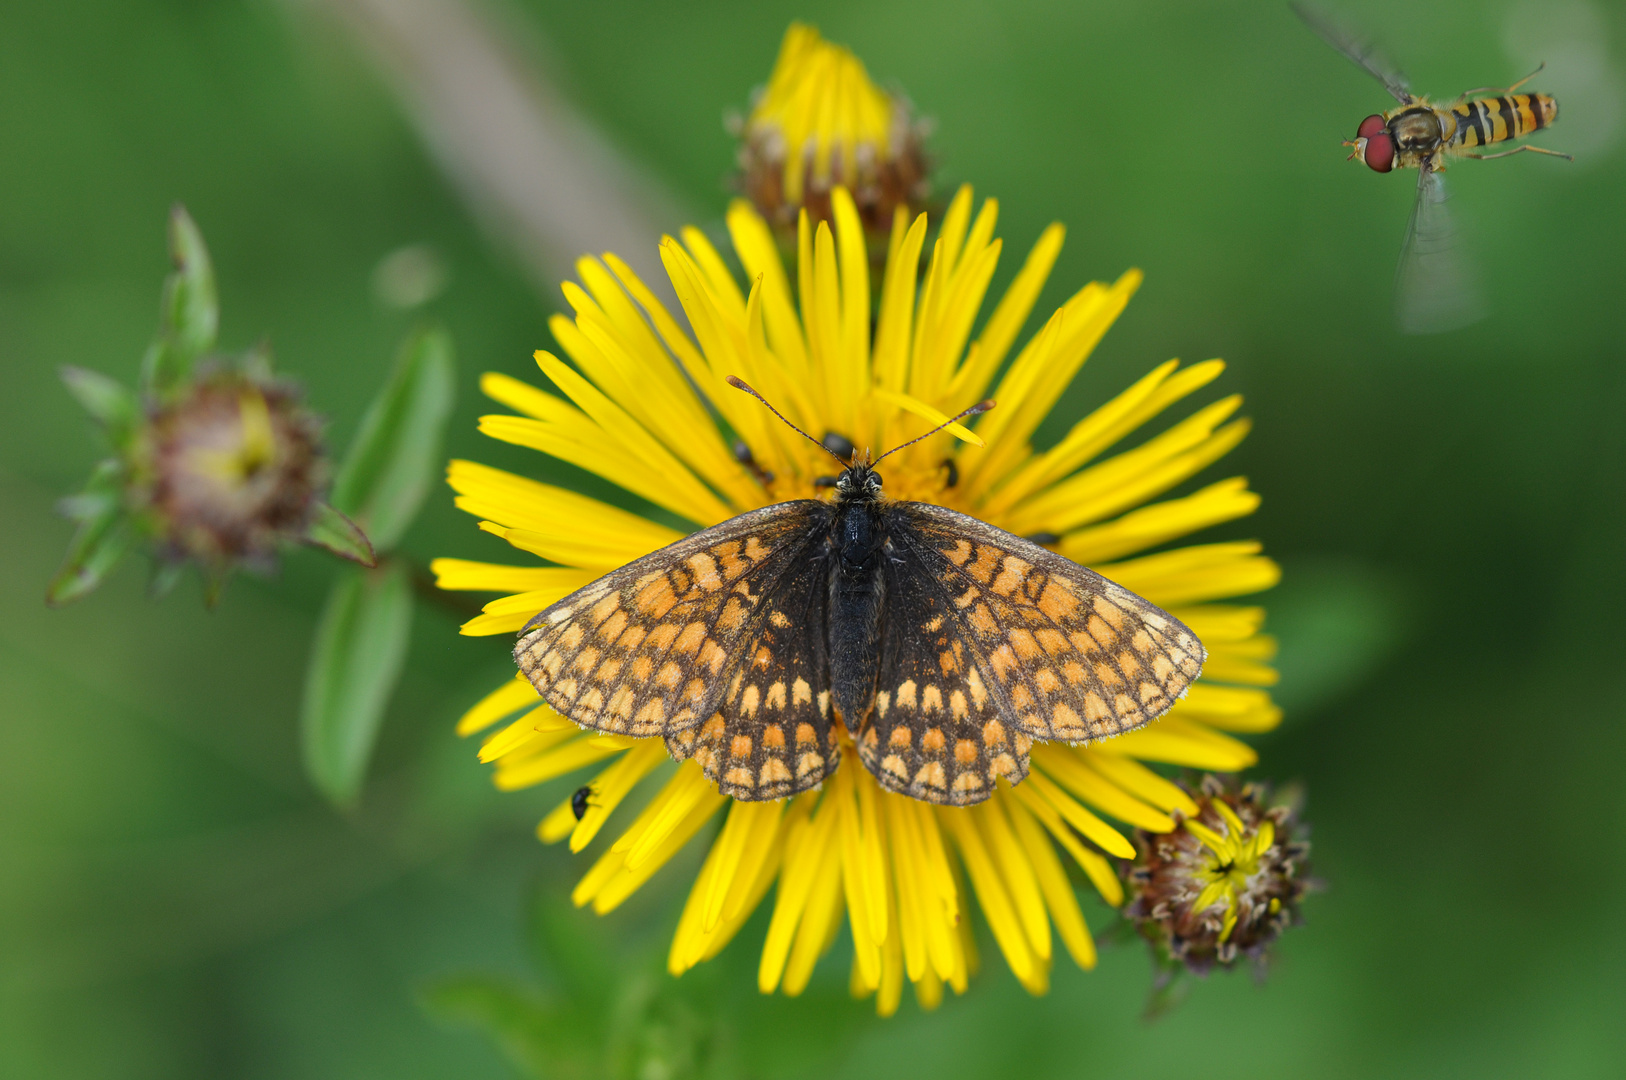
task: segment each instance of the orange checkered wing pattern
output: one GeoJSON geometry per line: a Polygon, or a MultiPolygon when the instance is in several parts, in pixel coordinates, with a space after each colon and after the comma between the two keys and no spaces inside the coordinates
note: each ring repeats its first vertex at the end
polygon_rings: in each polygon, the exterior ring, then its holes
{"type": "Polygon", "coordinates": [[[969,805],[990,797],[997,775],[1015,784],[1027,775],[1031,737],[1007,721],[1005,701],[991,687],[972,641],[968,641],[950,602],[919,553],[895,535],[886,570],[886,616],[880,644],[881,657],[874,707],[856,739],[859,758],[884,787],[918,799],[952,805],[969,805]]]}
{"type": "Polygon", "coordinates": [[[664,736],[675,757],[695,756],[726,793],[743,798],[773,798],[816,785],[836,763],[830,744],[823,608],[826,579],[824,555],[832,509],[819,501],[797,501],[755,510],[695,534],[620,568],[542,611],[520,632],[514,658],[546,702],[582,727],[635,737],[664,736]]]}
{"type": "Polygon", "coordinates": [[[829,564],[822,542],[785,573],[761,605],[761,613],[735,664],[726,672],[725,693],[715,712],[700,726],[666,736],[668,750],[676,759],[695,758],[724,794],[747,801],[785,797],[818,785],[839,763],[830,718],[830,679],[826,640],[829,564]]]}
{"type": "Polygon", "coordinates": [[[895,551],[888,575],[887,635],[874,712],[858,743],[865,764],[888,788],[939,803],[968,804],[987,798],[998,775],[1015,783],[1026,775],[1030,739],[1090,742],[1137,728],[1164,713],[1198,676],[1206,654],[1198,638],[1177,619],[1120,586],[1032,542],[945,507],[902,502],[889,507],[888,532],[895,551]]]}

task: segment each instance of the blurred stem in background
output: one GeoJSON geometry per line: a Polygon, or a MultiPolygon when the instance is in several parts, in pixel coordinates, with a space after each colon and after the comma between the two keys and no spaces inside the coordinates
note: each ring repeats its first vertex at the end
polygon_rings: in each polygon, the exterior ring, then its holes
{"type": "Polygon", "coordinates": [[[405,662],[412,617],[411,566],[391,553],[415,518],[437,476],[444,430],[455,396],[455,370],[450,337],[440,329],[418,329],[403,343],[393,374],[371,404],[329,490],[329,465],[320,439],[323,419],[299,405],[296,385],[273,377],[269,348],[260,344],[235,357],[214,352],[219,316],[216,282],[202,233],[179,205],[169,219],[169,243],[176,268],[165,284],[159,333],[144,358],[135,392],[105,375],[79,368],[63,369],[64,383],[103,429],[115,453],[97,465],[84,491],[62,502],[62,511],[79,525],[62,567],[46,592],[49,604],[65,604],[94,590],[132,547],[147,546],[154,560],[153,593],[160,597],[177,583],[187,562],[197,563],[204,577],[206,602],[213,608],[230,574],[239,567],[271,574],[278,548],[293,542],[321,547],[350,561],[333,584],[315,635],[305,686],[302,729],[307,775],[335,805],[354,805],[386,706],[405,662]]]}
{"type": "Polygon", "coordinates": [[[643,254],[666,223],[684,218],[673,197],[631,166],[590,121],[580,115],[547,79],[536,49],[524,50],[514,44],[527,38],[524,26],[495,24],[486,12],[461,0],[312,0],[318,7],[336,15],[380,66],[431,153],[497,246],[518,255],[534,282],[549,299],[581,251],[630,251],[635,269],[650,280],[663,282],[657,262],[643,254]]]}

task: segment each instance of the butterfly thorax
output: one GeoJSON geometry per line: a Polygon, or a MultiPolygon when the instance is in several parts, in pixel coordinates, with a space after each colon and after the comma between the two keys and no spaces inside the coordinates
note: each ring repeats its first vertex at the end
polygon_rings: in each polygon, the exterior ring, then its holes
{"type": "Polygon", "coordinates": [[[886,516],[881,489],[881,478],[865,463],[856,463],[845,469],[837,481],[834,513],[827,545],[829,560],[829,602],[826,632],[830,659],[832,700],[850,730],[857,730],[873,704],[880,658],[878,652],[886,594],[884,564],[887,541],[886,516]]]}

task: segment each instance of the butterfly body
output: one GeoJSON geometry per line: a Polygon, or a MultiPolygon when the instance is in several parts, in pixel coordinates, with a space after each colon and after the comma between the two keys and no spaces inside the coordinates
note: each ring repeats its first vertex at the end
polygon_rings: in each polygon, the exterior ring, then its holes
{"type": "Polygon", "coordinates": [[[886,599],[885,561],[888,547],[885,510],[882,502],[880,477],[866,466],[853,466],[838,478],[829,536],[829,597],[826,634],[829,657],[832,700],[842,717],[866,717],[873,704],[880,664],[879,644],[886,599]]]}
{"type": "Polygon", "coordinates": [[[887,500],[875,469],[864,461],[848,466],[836,481],[834,499],[784,502],[740,515],[628,564],[541,612],[518,636],[515,659],[547,703],[582,726],[615,734],[663,737],[674,758],[697,760],[725,794],[744,800],[779,798],[819,785],[838,765],[843,728],[865,766],[885,788],[928,801],[962,806],[988,798],[998,777],[1015,784],[1025,778],[1033,738],[1088,742],[1136,728],[1163,713],[1199,674],[1205,651],[1192,632],[1168,613],[1054,552],[961,513],[931,504],[887,500]]]}

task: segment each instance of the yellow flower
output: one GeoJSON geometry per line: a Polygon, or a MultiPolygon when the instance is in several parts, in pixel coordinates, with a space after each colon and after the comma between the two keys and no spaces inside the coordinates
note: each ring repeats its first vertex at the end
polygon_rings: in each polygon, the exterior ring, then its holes
{"type": "Polygon", "coordinates": [[[519,414],[482,417],[481,431],[583,467],[651,505],[645,515],[469,461],[452,461],[449,481],[482,528],[552,565],[521,567],[442,559],[434,564],[442,588],[506,592],[463,628],[465,634],[512,634],[552,601],[692,530],[775,501],[816,497],[830,459],[723,380],[737,374],[801,426],[879,450],[919,434],[990,391],[1000,406],[977,420],[978,447],[939,433],[887,459],[887,494],[947,505],[1048,544],[1173,612],[1202,638],[1210,653],[1203,679],[1160,721],[1099,746],[1035,745],[1029,778],[971,809],[932,806],[881,790],[851,749],[824,789],[779,802],[735,802],[720,795],[693,761],[671,766],[661,741],[586,733],[542,703],[523,678],[501,687],[465,715],[458,730],[471,734],[525,709],[481,747],[501,789],[523,788],[614,759],[593,781],[579,821],[568,796],[538,827],[542,840],[584,849],[628,795],[658,772],[658,790],[574,889],[576,903],[613,911],[721,811],[727,814],[687,900],[668,958],[674,975],[719,952],[778,883],[758,976],[761,990],[799,994],[847,914],[855,947],[851,986],[893,1012],[906,975],[924,1005],[935,1006],[946,983],[961,991],[978,961],[968,915],[974,895],[1013,974],[1034,994],[1046,990],[1056,941],[1086,969],[1096,953],[1063,861],[1070,858],[1110,905],[1124,898],[1106,854],[1130,859],[1135,849],[1105,817],[1158,834],[1197,809],[1189,796],[1143,761],[1233,772],[1253,764],[1256,754],[1230,733],[1269,730],[1280,718],[1264,687],[1275,681],[1261,608],[1212,603],[1270,587],[1279,573],[1254,542],[1213,543],[1125,557],[1252,511],[1259,500],[1238,477],[1152,503],[1234,447],[1248,430],[1235,395],[1209,404],[1136,446],[1116,449],[1132,433],[1220,375],[1222,362],[1163,363],[1081,420],[1051,449],[1036,450],[1030,438],[1140,283],[1139,272],[1081,288],[1010,356],[1064,240],[1061,225],[1048,227],[974,338],[972,333],[1001,249],[991,198],[975,216],[969,187],[951,200],[920,277],[928,220],[896,215],[875,318],[863,229],[851,197],[834,189],[834,229],[801,219],[795,277],[786,273],[766,222],[742,201],[730,208],[727,225],[748,289],[698,229],[663,239],[660,253],[694,338],[615,255],[578,261],[579,282],[562,286],[576,317],[555,316],[550,327],[574,366],[541,351],[536,359],[559,395],[497,373],[484,376],[484,392],[519,414]]]}
{"type": "Polygon", "coordinates": [[[922,146],[923,131],[912,118],[908,101],[877,88],[860,60],[844,47],[824,41],[814,27],[794,22],[788,29],[767,85],[761,91],[740,134],[740,187],[774,227],[793,235],[799,211],[806,208],[815,223],[829,219],[831,194],[835,185],[846,187],[868,231],[883,239],[897,207],[921,206],[927,194],[927,163],[922,146]]]}

